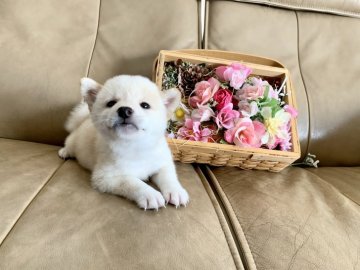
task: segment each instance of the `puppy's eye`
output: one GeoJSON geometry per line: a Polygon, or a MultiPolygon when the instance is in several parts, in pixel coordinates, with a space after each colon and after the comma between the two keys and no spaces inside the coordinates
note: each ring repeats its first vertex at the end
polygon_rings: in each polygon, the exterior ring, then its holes
{"type": "Polygon", "coordinates": [[[106,107],[110,108],[115,105],[117,101],[113,100],[110,101],[106,103],[106,107]]]}
{"type": "Polygon", "coordinates": [[[140,103],[140,106],[145,109],[150,109],[150,105],[148,103],[144,102],[140,103]]]}

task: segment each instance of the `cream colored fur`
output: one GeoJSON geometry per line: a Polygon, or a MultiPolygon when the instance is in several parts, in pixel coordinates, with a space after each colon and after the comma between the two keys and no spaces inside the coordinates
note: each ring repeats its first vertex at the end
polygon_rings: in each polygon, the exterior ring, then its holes
{"type": "Polygon", "coordinates": [[[165,139],[166,119],[167,112],[174,110],[180,99],[180,94],[177,89],[166,90],[162,96],[154,83],[144,77],[121,75],[108,80],[103,87],[90,78],[82,78],[81,83],[81,92],[85,101],[80,103],[72,112],[65,126],[70,133],[65,142],[65,146],[59,152],[59,156],[63,158],[75,157],[83,167],[92,171],[92,185],[100,191],[120,195],[136,202],[139,207],[146,209],[157,209],[165,206],[165,203],[171,203],[177,207],[188,203],[189,197],[186,191],[179,183],[170,150],[165,139]],[[132,115],[124,121],[118,112],[120,107],[127,107],[133,110],[132,115]],[[145,183],[150,177],[157,186],[160,192],[145,183]],[[143,101],[150,105],[149,110],[140,106],[143,101]],[[107,106],[109,101],[116,101],[111,107],[107,106]]]}

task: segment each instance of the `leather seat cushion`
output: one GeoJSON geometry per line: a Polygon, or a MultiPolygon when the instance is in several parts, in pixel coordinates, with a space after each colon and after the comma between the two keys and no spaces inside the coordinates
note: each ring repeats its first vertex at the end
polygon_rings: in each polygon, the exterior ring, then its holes
{"type": "Polygon", "coordinates": [[[0,229],[0,245],[10,231],[28,205],[34,198],[49,180],[54,173],[64,162],[57,156],[58,147],[41,144],[12,140],[4,139],[0,139],[0,229]]]}
{"type": "Polygon", "coordinates": [[[328,167],[326,168],[309,168],[308,171],[319,177],[325,181],[332,185],[340,192],[345,196],[352,200],[360,206],[360,167],[328,167]]]}
{"type": "MultiPolygon", "coordinates": [[[[244,171],[234,168],[213,168],[209,173],[213,185],[219,193],[233,227],[239,226],[242,228],[243,236],[250,251],[247,258],[250,265],[249,269],[299,269],[357,269],[358,264],[360,245],[360,208],[355,200],[351,200],[331,184],[335,177],[340,177],[348,185],[347,189],[355,188],[352,192],[359,196],[360,191],[357,187],[360,180],[359,169],[346,168],[338,169],[336,176],[331,176],[337,170],[325,168],[310,171],[305,169],[291,167],[279,173],[273,173],[257,171],[244,171]]],[[[243,241],[240,236],[237,241],[243,241]]]]}
{"type": "Polygon", "coordinates": [[[0,269],[165,269],[242,269],[238,256],[232,254],[234,245],[225,228],[221,226],[217,212],[214,207],[215,200],[209,196],[204,185],[191,165],[178,164],[177,168],[181,181],[190,194],[191,200],[187,207],[176,209],[172,205],[158,211],[143,211],[132,202],[116,196],[100,193],[90,187],[90,173],[83,169],[74,161],[66,161],[28,207],[16,224],[0,248],[0,269]]]}

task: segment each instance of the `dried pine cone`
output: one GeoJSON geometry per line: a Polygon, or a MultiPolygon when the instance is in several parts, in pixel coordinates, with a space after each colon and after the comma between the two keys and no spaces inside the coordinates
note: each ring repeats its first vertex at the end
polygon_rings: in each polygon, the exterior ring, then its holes
{"type": "Polygon", "coordinates": [[[213,71],[204,64],[201,64],[197,65],[184,62],[180,59],[176,61],[175,65],[177,66],[178,70],[178,87],[182,92],[184,96],[188,97],[194,89],[195,88],[195,84],[203,80],[207,80],[208,79],[212,76],[213,72],[213,71]]]}
{"type": "Polygon", "coordinates": [[[214,70],[204,64],[192,64],[184,61],[180,59],[176,60],[178,61],[165,62],[164,71],[162,82],[163,89],[169,89],[173,87],[179,88],[183,95],[183,97],[188,97],[193,91],[195,87],[196,83],[201,81],[206,80],[213,76],[214,70]]]}

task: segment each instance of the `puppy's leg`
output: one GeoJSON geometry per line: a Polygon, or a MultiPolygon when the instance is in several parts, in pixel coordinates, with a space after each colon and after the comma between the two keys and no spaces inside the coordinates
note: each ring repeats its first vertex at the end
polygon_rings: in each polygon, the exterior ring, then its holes
{"type": "Polygon", "coordinates": [[[135,177],[129,176],[113,176],[107,175],[102,171],[94,171],[92,178],[92,186],[100,191],[122,196],[130,200],[135,201],[140,208],[147,209],[157,209],[165,206],[165,201],[161,193],[156,190],[139,179],[135,177]]]}
{"type": "Polygon", "coordinates": [[[59,157],[60,157],[63,159],[73,158],[74,157],[75,137],[73,133],[72,133],[66,138],[65,142],[64,147],[59,150],[58,153],[59,157]]]}
{"type": "Polygon", "coordinates": [[[183,188],[178,180],[174,164],[171,163],[167,166],[163,167],[159,172],[152,177],[153,182],[158,186],[162,193],[167,203],[173,204],[177,207],[181,205],[186,206],[189,201],[189,196],[186,190],[183,188]]]}

